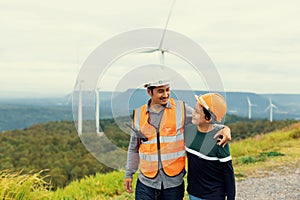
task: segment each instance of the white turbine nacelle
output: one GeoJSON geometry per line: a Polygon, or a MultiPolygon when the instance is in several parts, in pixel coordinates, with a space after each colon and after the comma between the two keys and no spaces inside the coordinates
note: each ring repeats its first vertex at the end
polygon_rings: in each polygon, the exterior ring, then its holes
{"type": "Polygon", "coordinates": [[[251,119],[252,115],[252,111],[251,108],[252,106],[256,106],[256,105],[251,103],[250,99],[247,95],[248,109],[248,119],[251,119]]]}
{"type": "Polygon", "coordinates": [[[273,108],[277,108],[277,106],[272,103],[271,96],[269,99],[269,105],[266,109],[265,112],[268,110],[270,110],[270,119],[269,119],[271,123],[273,120],[273,108]]]}
{"type": "Polygon", "coordinates": [[[163,49],[160,47],[157,48],[148,50],[141,51],[137,53],[141,53],[146,54],[157,52],[159,52],[159,57],[160,63],[161,65],[165,65],[165,52],[169,52],[168,51],[167,49],[163,49]]]}

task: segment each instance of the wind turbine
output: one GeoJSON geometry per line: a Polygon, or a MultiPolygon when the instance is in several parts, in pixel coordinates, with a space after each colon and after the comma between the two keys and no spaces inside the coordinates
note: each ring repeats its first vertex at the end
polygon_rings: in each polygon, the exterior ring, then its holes
{"type": "Polygon", "coordinates": [[[96,132],[99,137],[100,135],[100,137],[104,135],[104,132],[100,131],[100,114],[99,116],[100,111],[100,107],[99,103],[100,105],[99,98],[99,89],[98,86],[95,90],[96,102],[96,109],[95,107],[96,111],[95,115],[96,121],[95,119],[96,125],[96,132]]]}
{"type": "Polygon", "coordinates": [[[273,108],[277,108],[277,106],[272,103],[271,96],[269,99],[269,105],[266,109],[265,111],[270,110],[270,122],[274,121],[273,120],[273,108]]]}
{"type": "Polygon", "coordinates": [[[172,14],[175,3],[176,0],[173,0],[168,16],[166,22],[163,33],[162,32],[162,36],[158,47],[153,49],[147,50],[140,52],[138,53],[150,53],[159,52],[160,54],[160,64],[164,65],[165,63],[165,52],[169,52],[168,51],[167,49],[163,49],[163,44],[169,21],[172,14]]]}
{"type": "Polygon", "coordinates": [[[95,110],[96,109],[95,118],[96,120],[95,119],[96,123],[96,131],[98,134],[100,126],[99,125],[99,90],[97,87],[95,90],[96,102],[96,106],[95,110]]]}
{"type": "MultiPolygon", "coordinates": [[[[77,110],[77,130],[79,135],[83,134],[82,133],[82,126],[83,116],[82,93],[82,85],[84,81],[85,80],[77,80],[75,84],[75,88],[79,87],[78,88],[78,101],[77,110]]],[[[79,66],[78,51],[78,47],[76,52],[77,56],[77,66],[78,66],[77,70],[77,74],[79,74],[79,66]]],[[[72,97],[70,94],[70,96],[72,99],[72,105],[74,102],[74,93],[72,97]]]]}
{"type": "MultiPolygon", "coordinates": [[[[168,50],[163,48],[163,44],[165,37],[167,29],[168,24],[174,7],[175,3],[176,0],[173,0],[168,16],[160,41],[158,47],[150,48],[146,48],[146,50],[138,52],[139,53],[148,53],[146,54],[158,52],[160,57],[160,64],[163,65],[165,64],[165,52],[168,52],[168,50]]],[[[99,104],[100,104],[99,96],[99,92],[100,92],[99,88],[96,88],[95,91],[95,98],[96,103],[95,107],[96,111],[95,113],[96,123],[96,131],[99,137],[104,135],[104,132],[100,131],[100,126],[99,121],[100,123],[100,118],[99,114],[100,112],[100,108],[99,104]]]]}
{"type": "Polygon", "coordinates": [[[82,89],[81,85],[83,81],[78,82],[76,83],[79,84],[79,89],[78,93],[79,91],[78,102],[78,113],[77,120],[78,130],[78,134],[81,135],[82,133],[82,119],[83,121],[82,114],[82,89]]]}
{"type": "Polygon", "coordinates": [[[251,107],[256,105],[254,104],[252,104],[249,97],[247,95],[248,109],[248,119],[251,119],[252,115],[252,112],[251,107]]]}

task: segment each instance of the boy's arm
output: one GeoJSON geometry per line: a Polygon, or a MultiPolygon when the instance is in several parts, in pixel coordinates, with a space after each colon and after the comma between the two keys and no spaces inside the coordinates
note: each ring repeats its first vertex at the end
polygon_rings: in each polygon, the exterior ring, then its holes
{"type": "Polygon", "coordinates": [[[224,174],[225,190],[227,198],[227,200],[234,200],[236,191],[235,184],[234,170],[232,164],[232,159],[230,153],[229,145],[227,145],[223,148],[219,147],[219,157],[223,158],[220,160],[221,162],[223,173],[224,174]]]}
{"type": "Polygon", "coordinates": [[[226,192],[227,200],[234,200],[235,198],[235,194],[236,190],[235,186],[234,169],[233,171],[232,160],[223,163],[223,169],[225,181],[225,188],[226,192]]]}

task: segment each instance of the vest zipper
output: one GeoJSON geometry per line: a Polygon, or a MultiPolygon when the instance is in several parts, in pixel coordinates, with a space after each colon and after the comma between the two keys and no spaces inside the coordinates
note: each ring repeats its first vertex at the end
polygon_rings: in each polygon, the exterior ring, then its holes
{"type": "MultiPolygon", "coordinates": [[[[158,128],[157,128],[149,122],[150,115],[148,119],[148,121],[147,119],[149,125],[153,126],[155,128],[157,136],[157,146],[158,162],[158,171],[163,168],[161,159],[160,144],[160,131],[159,133],[161,118],[159,124],[158,123],[158,128]]],[[[162,115],[164,114],[163,112],[162,115]]]]}
{"type": "Polygon", "coordinates": [[[160,147],[160,138],[159,140],[160,136],[160,132],[158,130],[157,132],[157,143],[158,157],[158,169],[159,171],[161,167],[162,168],[161,156],[160,147]]]}

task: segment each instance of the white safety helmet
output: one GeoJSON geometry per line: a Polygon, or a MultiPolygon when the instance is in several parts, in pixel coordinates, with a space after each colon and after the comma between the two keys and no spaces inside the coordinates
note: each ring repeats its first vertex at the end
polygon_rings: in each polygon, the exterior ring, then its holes
{"type": "Polygon", "coordinates": [[[170,85],[170,81],[168,80],[159,80],[155,81],[149,82],[145,84],[144,85],[145,88],[153,87],[157,87],[161,86],[170,85]]]}

